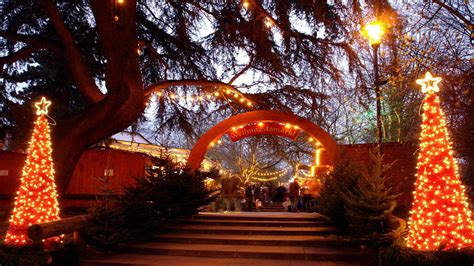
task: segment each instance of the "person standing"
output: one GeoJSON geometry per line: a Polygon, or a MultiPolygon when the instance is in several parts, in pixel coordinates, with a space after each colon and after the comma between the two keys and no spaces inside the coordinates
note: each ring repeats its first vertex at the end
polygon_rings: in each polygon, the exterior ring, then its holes
{"type": "Polygon", "coordinates": [[[241,204],[244,197],[245,192],[243,188],[239,187],[234,191],[233,195],[234,205],[234,211],[237,212],[241,212],[242,208],[241,204]]]}
{"type": "Polygon", "coordinates": [[[245,191],[246,210],[249,211],[251,210],[254,199],[254,191],[253,186],[248,185],[245,191]]]}
{"type": "Polygon", "coordinates": [[[303,210],[306,212],[310,212],[310,204],[312,197],[311,192],[309,186],[310,184],[307,180],[301,190],[301,191],[303,206],[303,210]]]}
{"type": "Polygon", "coordinates": [[[296,177],[293,182],[290,183],[289,190],[290,197],[291,203],[291,211],[294,212],[298,212],[299,193],[300,187],[298,183],[298,179],[296,177]]]}

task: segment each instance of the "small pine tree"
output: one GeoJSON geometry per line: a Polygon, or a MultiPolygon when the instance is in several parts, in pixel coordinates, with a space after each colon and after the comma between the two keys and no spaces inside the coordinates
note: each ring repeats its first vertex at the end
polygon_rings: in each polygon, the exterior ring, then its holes
{"type": "Polygon", "coordinates": [[[88,228],[86,235],[86,240],[89,244],[97,249],[97,250],[105,252],[115,250],[123,243],[133,238],[132,237],[127,226],[127,218],[117,200],[112,201],[112,196],[115,195],[115,190],[110,189],[109,173],[105,172],[103,177],[97,178],[101,185],[98,189],[98,193],[96,198],[100,205],[89,210],[93,217],[91,225],[88,228]]]}
{"type": "Polygon", "coordinates": [[[394,195],[386,184],[387,178],[384,174],[390,166],[382,164],[382,157],[377,149],[375,153],[370,153],[371,163],[359,178],[356,183],[354,188],[343,192],[343,198],[345,202],[345,213],[351,234],[356,237],[369,240],[376,244],[381,244],[387,242],[391,242],[393,238],[391,231],[388,226],[389,221],[389,217],[396,206],[396,199],[399,195],[394,195]]]}
{"type": "Polygon", "coordinates": [[[124,200],[132,202],[140,198],[140,201],[149,202],[153,205],[159,216],[163,218],[182,217],[191,215],[197,212],[199,207],[206,205],[210,202],[210,193],[203,182],[205,178],[211,177],[216,177],[216,173],[210,172],[198,172],[194,174],[189,173],[186,169],[181,168],[168,159],[155,159],[152,159],[153,167],[147,169],[147,174],[146,178],[138,179],[136,185],[126,188],[124,200]]]}
{"type": "Polygon", "coordinates": [[[349,190],[353,189],[362,175],[363,166],[351,160],[344,153],[335,167],[334,171],[328,177],[324,183],[320,196],[317,200],[316,211],[330,218],[332,224],[341,230],[347,230],[348,222],[345,213],[345,202],[343,195],[349,190]]]}

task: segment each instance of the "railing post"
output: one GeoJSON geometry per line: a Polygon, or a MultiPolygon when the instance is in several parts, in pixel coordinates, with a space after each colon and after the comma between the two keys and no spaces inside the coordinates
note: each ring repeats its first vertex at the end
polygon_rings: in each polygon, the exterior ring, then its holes
{"type": "Polygon", "coordinates": [[[84,229],[76,231],[73,232],[73,241],[77,254],[81,257],[83,257],[86,253],[86,242],[84,238],[86,233],[84,229]]]}

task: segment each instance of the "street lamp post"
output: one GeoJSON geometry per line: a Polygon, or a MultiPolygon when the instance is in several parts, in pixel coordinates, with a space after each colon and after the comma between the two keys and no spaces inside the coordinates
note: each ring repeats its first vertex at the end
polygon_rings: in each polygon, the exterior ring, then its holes
{"type": "Polygon", "coordinates": [[[377,128],[376,130],[377,144],[380,149],[382,142],[382,137],[381,114],[381,94],[379,80],[379,72],[378,55],[382,34],[383,36],[383,28],[381,24],[377,22],[373,22],[366,25],[363,30],[364,35],[368,38],[370,44],[373,49],[374,81],[374,87],[376,98],[376,116],[377,128]]]}
{"type": "Polygon", "coordinates": [[[372,45],[374,56],[373,54],[374,62],[374,86],[376,98],[376,117],[377,129],[376,133],[377,137],[377,143],[379,147],[381,146],[382,142],[382,138],[381,117],[381,93],[379,81],[379,71],[378,56],[378,52],[380,44],[374,44],[372,45]]]}

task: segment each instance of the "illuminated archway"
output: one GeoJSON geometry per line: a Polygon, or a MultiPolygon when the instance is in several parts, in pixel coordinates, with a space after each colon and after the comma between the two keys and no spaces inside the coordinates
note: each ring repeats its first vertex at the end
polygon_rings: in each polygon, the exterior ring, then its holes
{"type": "MultiPolygon", "coordinates": [[[[206,132],[196,143],[190,153],[187,163],[187,167],[192,171],[198,170],[209,147],[217,141],[223,135],[236,128],[254,123],[258,123],[263,121],[274,122],[284,124],[290,124],[305,132],[312,138],[318,141],[322,147],[322,151],[319,155],[318,159],[321,165],[333,166],[339,152],[337,143],[327,132],[320,127],[309,120],[291,113],[267,110],[260,111],[252,111],[236,115],[222,121],[206,132]]],[[[281,135],[279,134],[267,133],[274,135],[281,135]]]]}

